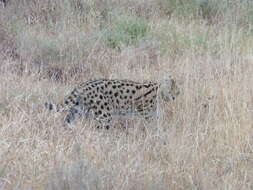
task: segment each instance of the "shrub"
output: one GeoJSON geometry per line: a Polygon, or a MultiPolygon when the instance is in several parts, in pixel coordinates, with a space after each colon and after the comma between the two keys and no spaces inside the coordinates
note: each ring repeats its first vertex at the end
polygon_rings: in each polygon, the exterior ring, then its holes
{"type": "Polygon", "coordinates": [[[133,16],[129,16],[124,15],[126,16],[118,16],[120,17],[113,16],[112,18],[111,25],[107,27],[104,31],[105,41],[107,45],[111,48],[120,49],[122,45],[128,46],[131,45],[135,45],[146,36],[147,36],[148,30],[148,24],[146,20],[142,18],[140,18],[133,16]]]}
{"type": "Polygon", "coordinates": [[[206,20],[210,23],[218,22],[216,21],[220,20],[221,21],[225,19],[237,17],[237,20],[244,22],[250,21],[252,25],[253,19],[252,13],[253,1],[244,0],[240,1],[217,0],[158,0],[157,3],[160,8],[160,11],[167,15],[171,16],[172,15],[184,19],[201,18],[206,20]]]}
{"type": "Polygon", "coordinates": [[[26,27],[16,35],[16,40],[19,54],[24,58],[29,59],[34,62],[42,62],[46,63],[51,62],[77,62],[83,59],[88,53],[91,47],[91,42],[94,38],[91,38],[84,32],[76,28],[65,28],[61,33],[60,29],[55,29],[50,32],[46,31],[43,27],[37,26],[29,26],[31,27],[26,27]]]}
{"type": "Polygon", "coordinates": [[[182,17],[191,16],[195,13],[197,12],[198,6],[195,0],[158,0],[157,2],[160,9],[165,15],[170,15],[168,16],[175,15],[182,17]]]}

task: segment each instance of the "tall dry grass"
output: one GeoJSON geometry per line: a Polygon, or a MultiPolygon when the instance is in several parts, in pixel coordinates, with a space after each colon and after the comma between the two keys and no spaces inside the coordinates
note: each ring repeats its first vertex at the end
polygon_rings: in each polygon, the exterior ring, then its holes
{"type": "Polygon", "coordinates": [[[0,126],[0,189],[150,189],[253,189],[253,154],[252,150],[253,138],[253,57],[252,53],[253,45],[252,25],[253,18],[250,1],[235,1],[221,12],[214,4],[202,5],[175,0],[143,1],[96,1],[74,0],[72,5],[67,1],[7,1],[6,7],[0,8],[0,126]],[[125,121],[115,121],[114,128],[107,130],[98,130],[94,128],[95,121],[77,120],[73,130],[68,130],[63,127],[62,119],[63,115],[50,113],[43,109],[43,103],[49,100],[56,101],[63,98],[76,83],[97,77],[124,78],[140,81],[147,80],[158,80],[162,72],[170,72],[178,81],[181,93],[175,102],[164,103],[161,111],[163,115],[156,121],[150,124],[137,118],[130,118],[125,121]],[[113,39],[118,48],[109,45],[107,39],[113,39]],[[113,20],[117,14],[127,21],[113,20]],[[186,8],[190,16],[184,15],[186,8]],[[128,26],[122,28],[122,23],[128,26]],[[129,43],[129,37],[134,40],[129,43]]]}

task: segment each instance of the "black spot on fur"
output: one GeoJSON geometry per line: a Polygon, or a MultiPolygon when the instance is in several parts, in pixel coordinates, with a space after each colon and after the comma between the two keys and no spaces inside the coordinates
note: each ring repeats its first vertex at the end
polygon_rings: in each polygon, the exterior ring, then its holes
{"type": "Polygon", "coordinates": [[[116,87],[116,85],[113,85],[112,88],[115,89],[116,87]]]}
{"type": "Polygon", "coordinates": [[[144,85],[145,88],[148,88],[152,85],[150,84],[148,85],[144,85]]]}
{"type": "Polygon", "coordinates": [[[76,96],[75,91],[72,91],[71,94],[75,97],[77,97],[77,94],[76,96]]]}
{"type": "Polygon", "coordinates": [[[118,96],[118,92],[114,93],[114,96],[117,97],[118,96]]]}
{"type": "Polygon", "coordinates": [[[71,96],[69,96],[68,101],[69,99],[72,103],[76,103],[75,102],[71,96]]]}
{"type": "Polygon", "coordinates": [[[50,110],[54,109],[53,108],[53,105],[50,103],[45,103],[45,107],[49,109],[50,110]]]}
{"type": "Polygon", "coordinates": [[[99,97],[102,101],[103,97],[101,94],[99,97]]]}
{"type": "Polygon", "coordinates": [[[143,96],[140,96],[134,100],[138,100],[142,98],[143,97],[145,97],[154,91],[154,88],[144,94],[143,96]]]}
{"type": "Polygon", "coordinates": [[[132,93],[135,94],[137,92],[134,90],[132,90],[132,93]]]}
{"type": "Polygon", "coordinates": [[[70,118],[66,118],[66,122],[69,123],[71,122],[70,118]]]}

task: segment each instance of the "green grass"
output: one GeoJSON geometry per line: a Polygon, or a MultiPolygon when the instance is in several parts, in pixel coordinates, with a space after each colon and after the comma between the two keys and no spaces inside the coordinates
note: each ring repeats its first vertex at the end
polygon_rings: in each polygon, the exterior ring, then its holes
{"type": "Polygon", "coordinates": [[[132,16],[124,15],[126,16],[114,15],[110,24],[105,30],[104,34],[105,38],[105,42],[109,48],[119,49],[123,47],[121,46],[127,46],[136,45],[147,36],[149,31],[149,27],[147,21],[143,18],[139,18],[133,15],[132,16]]]}

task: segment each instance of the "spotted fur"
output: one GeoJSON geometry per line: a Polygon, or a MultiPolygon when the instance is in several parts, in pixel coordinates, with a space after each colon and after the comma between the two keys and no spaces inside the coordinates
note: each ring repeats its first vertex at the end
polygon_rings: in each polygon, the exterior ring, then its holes
{"type": "Polygon", "coordinates": [[[117,80],[105,79],[91,80],[83,83],[74,88],[70,94],[62,102],[58,104],[46,103],[45,105],[47,109],[56,111],[57,112],[67,112],[65,119],[66,123],[71,123],[77,114],[82,115],[90,116],[107,128],[109,128],[113,116],[117,115],[124,116],[130,114],[135,114],[143,117],[146,119],[152,117],[156,111],[158,98],[160,98],[165,101],[174,100],[179,93],[179,90],[174,79],[168,78],[161,83],[151,82],[136,82],[129,80],[117,80]]]}

